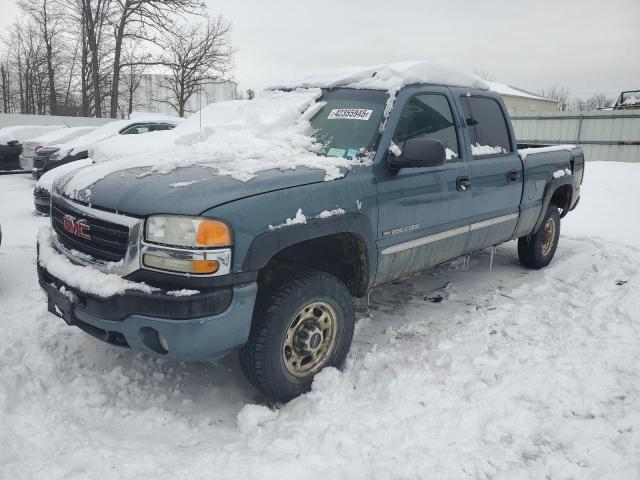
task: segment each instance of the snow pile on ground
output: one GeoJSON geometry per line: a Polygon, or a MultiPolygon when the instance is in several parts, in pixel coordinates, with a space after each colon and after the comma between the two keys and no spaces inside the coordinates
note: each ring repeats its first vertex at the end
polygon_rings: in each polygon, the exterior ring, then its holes
{"type": "Polygon", "coordinates": [[[71,198],[83,198],[92,184],[113,172],[135,168],[145,169],[139,176],[169,173],[177,168],[198,165],[212,168],[212,174],[227,175],[242,181],[250,180],[260,171],[275,169],[285,170],[306,167],[325,171],[325,181],[343,177],[346,168],[367,163],[371,159],[327,157],[319,155],[323,147],[313,137],[308,119],[311,112],[315,112],[322,103],[317,101],[321,94],[321,89],[308,89],[289,92],[267,92],[252,100],[242,100],[214,103],[180,124],[173,131],[141,135],[134,139],[121,139],[96,145],[95,154],[100,161],[78,173],[64,183],[63,192],[71,198]]]}
{"type": "Polygon", "coordinates": [[[525,160],[529,154],[533,154],[553,152],[560,151],[567,151],[571,152],[575,148],[577,148],[577,145],[563,144],[561,145],[556,145],[545,147],[538,147],[519,149],[518,152],[523,160],[525,160]]]}
{"type": "Polygon", "coordinates": [[[46,219],[30,215],[32,182],[27,176],[0,177],[0,203],[13,207],[0,209],[4,240],[0,250],[0,373],[0,477],[14,480],[99,479],[298,479],[302,471],[307,480],[415,478],[444,479],[640,479],[640,253],[640,226],[628,209],[640,203],[640,164],[587,163],[580,206],[563,219],[560,244],[552,265],[540,271],[526,270],[518,263],[515,242],[498,247],[492,273],[487,252],[472,256],[468,267],[460,261],[372,292],[370,313],[360,314],[345,371],[327,370],[318,375],[311,392],[285,405],[266,405],[242,377],[234,353],[216,364],[185,364],[158,360],[102,343],[48,313],[35,274],[35,231],[46,219]]]}
{"type": "Polygon", "coordinates": [[[471,144],[472,156],[482,156],[500,154],[504,153],[505,149],[501,146],[497,146],[481,145],[479,143],[471,144]]]}
{"type": "Polygon", "coordinates": [[[478,76],[461,70],[454,66],[434,61],[411,61],[370,66],[356,66],[324,71],[311,72],[299,79],[289,80],[272,87],[269,89],[314,88],[329,88],[342,87],[385,90],[395,92],[407,85],[419,83],[440,84],[473,88],[488,89],[488,85],[478,76]]]}

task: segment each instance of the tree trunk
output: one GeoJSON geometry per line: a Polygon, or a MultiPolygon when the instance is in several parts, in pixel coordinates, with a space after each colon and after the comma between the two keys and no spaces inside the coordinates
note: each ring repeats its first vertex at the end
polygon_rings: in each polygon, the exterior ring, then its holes
{"type": "Polygon", "coordinates": [[[42,20],[43,31],[42,31],[44,39],[46,50],[47,71],[49,86],[49,109],[51,115],[57,115],[57,104],[55,84],[55,78],[52,59],[53,51],[52,42],[49,36],[48,20],[47,1],[45,0],[43,4],[43,22],[42,20]]]}
{"type": "Polygon", "coordinates": [[[117,112],[119,96],[120,65],[122,45],[127,17],[126,12],[124,12],[120,20],[116,33],[113,66],[113,73],[110,104],[110,118],[117,118],[117,112]]]}
{"type": "Polygon", "coordinates": [[[83,9],[82,20],[82,32],[81,68],[81,72],[82,116],[88,117],[90,108],[88,92],[89,88],[88,81],[89,74],[88,55],[88,48],[85,40],[86,38],[85,31],[86,33],[85,14],[83,9]]]}
{"type": "Polygon", "coordinates": [[[91,58],[91,62],[90,66],[91,70],[91,84],[94,96],[93,100],[94,104],[94,115],[98,118],[102,118],[102,110],[100,86],[100,82],[99,59],[96,32],[96,26],[89,0],[83,0],[83,6],[85,10],[86,31],[91,58]]]}

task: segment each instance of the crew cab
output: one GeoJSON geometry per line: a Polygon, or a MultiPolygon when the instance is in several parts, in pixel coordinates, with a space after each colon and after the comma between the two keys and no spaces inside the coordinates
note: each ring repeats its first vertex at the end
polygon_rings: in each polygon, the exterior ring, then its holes
{"type": "Polygon", "coordinates": [[[410,63],[320,75],[268,92],[254,100],[215,103],[200,116],[204,126],[176,137],[174,149],[164,144],[159,153],[121,165],[88,166],[55,182],[52,200],[51,226],[39,233],[38,275],[51,312],[101,340],[163,358],[188,361],[207,361],[239,347],[242,368],[249,381],[267,397],[284,402],[308,390],[315,374],[327,366],[341,367],[348,353],[354,330],[354,305],[364,305],[372,289],[473,252],[516,240],[522,266],[539,270],[550,263],[558,246],[561,221],[578,203],[584,168],[582,149],[567,145],[520,151],[503,101],[475,77],[443,73],[427,63],[410,63]]]}

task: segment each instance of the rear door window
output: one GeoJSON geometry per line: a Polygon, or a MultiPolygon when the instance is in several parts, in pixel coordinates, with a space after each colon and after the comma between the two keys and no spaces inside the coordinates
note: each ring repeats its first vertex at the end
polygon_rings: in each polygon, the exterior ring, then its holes
{"type": "Polygon", "coordinates": [[[150,131],[150,126],[148,125],[136,125],[138,126],[133,126],[121,133],[124,134],[139,134],[146,133],[150,131]]]}
{"type": "Polygon", "coordinates": [[[494,98],[470,96],[462,96],[461,102],[466,121],[468,131],[470,136],[471,148],[474,158],[492,156],[506,154],[512,151],[507,122],[498,102],[494,98]]]}
{"type": "Polygon", "coordinates": [[[447,161],[454,161],[459,158],[459,154],[457,134],[450,105],[446,97],[440,94],[418,94],[408,100],[404,107],[392,141],[402,149],[403,142],[412,138],[430,138],[439,140],[445,145],[447,161]]]}

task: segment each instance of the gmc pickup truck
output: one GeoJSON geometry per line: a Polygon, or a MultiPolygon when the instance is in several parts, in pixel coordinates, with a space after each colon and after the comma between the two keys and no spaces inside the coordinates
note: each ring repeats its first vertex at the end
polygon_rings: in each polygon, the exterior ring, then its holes
{"type": "MultiPolygon", "coordinates": [[[[309,79],[267,93],[263,99],[216,103],[209,108],[224,118],[219,125],[202,127],[202,132],[176,140],[178,160],[147,166],[136,160],[118,170],[112,165],[91,165],[57,180],[52,193],[51,225],[39,232],[38,275],[51,312],[103,341],[163,358],[188,361],[208,361],[238,347],[244,374],[269,399],[286,402],[309,389],[314,375],[327,366],[340,367],[348,354],[354,330],[354,306],[364,305],[371,289],[471,253],[517,239],[519,259],[524,267],[539,269],[550,263],[558,247],[561,219],[577,205],[585,166],[582,150],[568,145],[519,151],[507,111],[500,97],[477,81],[449,75],[428,75],[420,65],[380,67],[309,79]],[[291,124],[305,125],[318,148],[305,154],[305,164],[299,164],[293,156],[286,159],[294,168],[261,168],[252,161],[262,154],[281,159],[302,141],[283,130],[291,124]],[[256,151],[244,140],[242,124],[255,117],[251,105],[261,105],[274,130],[250,135],[256,151]],[[282,101],[314,91],[311,103],[293,116],[283,111],[282,101]],[[197,143],[210,134],[212,148],[225,153],[208,153],[197,143]],[[188,155],[211,155],[210,162],[189,162],[188,155]],[[264,142],[279,142],[277,152],[265,152],[264,142]],[[252,170],[246,179],[232,172],[244,167],[252,170]],[[335,165],[339,173],[328,174],[322,163],[335,165]],[[95,168],[102,168],[103,174],[91,177],[95,168]]],[[[164,136],[180,133],[183,124],[164,136]]]]}

